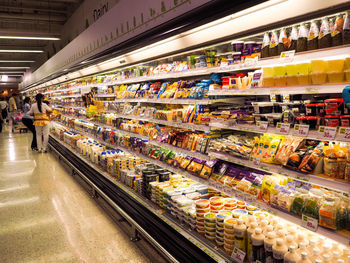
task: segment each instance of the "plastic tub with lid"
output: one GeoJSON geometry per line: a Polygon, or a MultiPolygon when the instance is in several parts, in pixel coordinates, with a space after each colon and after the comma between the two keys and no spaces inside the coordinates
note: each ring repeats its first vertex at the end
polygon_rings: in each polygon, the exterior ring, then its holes
{"type": "Polygon", "coordinates": [[[339,116],[327,115],[325,117],[325,125],[329,127],[336,127],[340,126],[340,120],[339,116]]]}
{"type": "Polygon", "coordinates": [[[334,99],[326,99],[325,102],[325,111],[327,115],[341,115],[344,111],[344,106],[343,102],[344,102],[342,98],[336,98],[334,99]]]}
{"type": "Polygon", "coordinates": [[[350,115],[342,115],[340,116],[341,122],[341,126],[344,127],[350,127],[350,115]]]}
{"type": "Polygon", "coordinates": [[[306,115],[309,116],[323,116],[325,112],[325,104],[323,103],[315,103],[311,104],[305,104],[306,115]]]}
{"type": "Polygon", "coordinates": [[[309,125],[309,128],[312,130],[317,130],[318,128],[322,123],[322,117],[316,116],[301,116],[303,117],[298,117],[296,118],[299,123],[300,124],[309,125]]]}
{"type": "Polygon", "coordinates": [[[223,197],[215,196],[213,197],[212,197],[209,199],[210,203],[210,205],[216,206],[220,205],[224,205],[224,199],[223,197]]]}

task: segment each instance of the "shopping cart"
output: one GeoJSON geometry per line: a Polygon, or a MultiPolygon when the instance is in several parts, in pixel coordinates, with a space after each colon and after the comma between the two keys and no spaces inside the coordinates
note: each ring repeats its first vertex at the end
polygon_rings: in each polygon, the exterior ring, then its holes
{"type": "Polygon", "coordinates": [[[14,132],[18,132],[20,133],[24,132],[28,132],[28,128],[22,123],[22,119],[23,115],[19,113],[16,113],[13,117],[12,124],[13,122],[12,131],[14,132]]]}

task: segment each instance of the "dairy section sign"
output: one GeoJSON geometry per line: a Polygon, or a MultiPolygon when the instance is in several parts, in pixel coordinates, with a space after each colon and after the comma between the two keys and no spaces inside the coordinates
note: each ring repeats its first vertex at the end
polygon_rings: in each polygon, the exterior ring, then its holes
{"type": "Polygon", "coordinates": [[[28,86],[52,74],[63,70],[83,61],[88,58],[148,30],[185,13],[210,1],[208,0],[158,0],[160,1],[148,0],[141,1],[135,0],[121,0],[116,4],[106,13],[108,9],[108,5],[93,12],[97,19],[97,21],[91,25],[84,31],[31,75],[26,77],[21,84],[21,88],[28,86]]]}

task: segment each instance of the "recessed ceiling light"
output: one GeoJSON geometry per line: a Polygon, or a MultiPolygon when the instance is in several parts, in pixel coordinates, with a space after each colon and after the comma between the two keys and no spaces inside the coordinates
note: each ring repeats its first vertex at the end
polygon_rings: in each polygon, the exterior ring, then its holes
{"type": "Polygon", "coordinates": [[[16,50],[4,49],[0,49],[0,53],[13,53],[11,52],[16,53],[42,53],[45,51],[41,50],[16,50]]]}
{"type": "Polygon", "coordinates": [[[16,39],[33,40],[60,40],[60,38],[54,37],[38,37],[22,36],[6,36],[2,35],[1,34],[0,39],[16,39]]]}
{"type": "Polygon", "coordinates": [[[8,76],[6,75],[2,75],[1,80],[5,82],[9,81],[8,80],[8,76]]]}
{"type": "Polygon", "coordinates": [[[0,63],[30,63],[35,62],[34,60],[0,60],[0,63]]]}

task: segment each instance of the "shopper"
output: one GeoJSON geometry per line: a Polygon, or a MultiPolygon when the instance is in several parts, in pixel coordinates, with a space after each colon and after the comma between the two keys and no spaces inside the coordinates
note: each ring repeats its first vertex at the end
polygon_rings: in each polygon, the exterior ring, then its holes
{"type": "Polygon", "coordinates": [[[14,119],[17,113],[17,109],[16,98],[14,98],[18,95],[14,93],[15,94],[12,94],[9,100],[9,116],[10,124],[12,128],[12,132],[14,132],[14,124],[15,120],[14,119]]]}
{"type": "Polygon", "coordinates": [[[36,131],[34,124],[34,118],[29,114],[31,107],[30,102],[30,98],[28,97],[27,96],[24,100],[24,104],[23,109],[24,113],[22,119],[22,123],[32,132],[33,136],[32,142],[31,145],[31,149],[36,151],[37,150],[37,146],[36,131]]]}
{"type": "Polygon", "coordinates": [[[6,100],[7,99],[1,99],[0,102],[0,113],[2,116],[3,121],[5,121],[7,117],[8,113],[8,104],[6,100]]]}
{"type": "Polygon", "coordinates": [[[49,127],[50,117],[49,115],[52,111],[50,107],[47,104],[43,103],[43,100],[44,96],[40,93],[36,95],[36,103],[32,105],[29,114],[34,117],[34,124],[36,132],[37,146],[39,152],[47,152],[48,139],[49,133],[49,127]]]}

